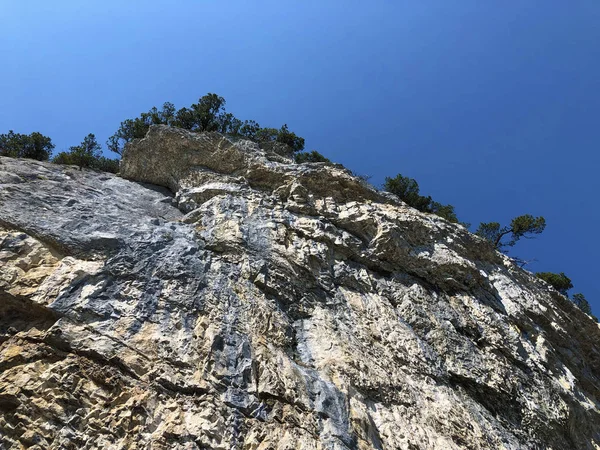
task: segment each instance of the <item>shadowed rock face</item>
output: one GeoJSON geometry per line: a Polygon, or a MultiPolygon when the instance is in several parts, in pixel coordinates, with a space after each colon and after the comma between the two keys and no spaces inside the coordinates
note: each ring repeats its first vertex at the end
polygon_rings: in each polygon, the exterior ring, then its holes
{"type": "Polygon", "coordinates": [[[234,449],[585,449],[600,445],[600,343],[599,326],[559,294],[458,226],[407,207],[394,197],[374,191],[340,167],[318,163],[295,165],[281,156],[265,153],[248,141],[233,143],[218,134],[198,135],[158,125],[126,148],[120,177],[39,162],[0,157],[0,448],[234,449]]]}

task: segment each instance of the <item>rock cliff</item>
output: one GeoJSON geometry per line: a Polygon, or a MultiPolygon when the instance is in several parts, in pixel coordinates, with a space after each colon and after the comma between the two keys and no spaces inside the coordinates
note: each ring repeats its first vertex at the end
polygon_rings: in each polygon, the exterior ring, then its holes
{"type": "Polygon", "coordinates": [[[462,227],[409,208],[393,196],[376,191],[338,166],[319,163],[297,165],[279,154],[265,152],[249,141],[232,142],[219,134],[198,134],[154,125],[145,138],[128,145],[118,176],[40,162],[0,158],[0,448],[5,449],[520,449],[600,449],[600,332],[597,324],[549,286],[518,267],[462,227]]]}

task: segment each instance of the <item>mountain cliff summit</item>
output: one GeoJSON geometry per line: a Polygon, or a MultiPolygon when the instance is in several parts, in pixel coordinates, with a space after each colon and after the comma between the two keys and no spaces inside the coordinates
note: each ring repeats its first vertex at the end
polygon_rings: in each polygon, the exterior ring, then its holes
{"type": "Polygon", "coordinates": [[[41,162],[0,157],[0,449],[485,449],[600,449],[600,330],[598,324],[563,296],[461,226],[411,208],[392,195],[373,189],[341,166],[325,163],[294,164],[283,152],[266,151],[248,140],[233,141],[217,133],[198,134],[161,125],[151,127],[145,138],[127,144],[118,176],[41,162]]]}

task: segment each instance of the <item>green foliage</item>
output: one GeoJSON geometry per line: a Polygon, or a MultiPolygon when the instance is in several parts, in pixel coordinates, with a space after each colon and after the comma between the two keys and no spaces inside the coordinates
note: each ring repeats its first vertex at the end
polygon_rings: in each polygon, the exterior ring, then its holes
{"type": "Polygon", "coordinates": [[[53,157],[51,162],[57,164],[70,165],[74,165],[73,159],[70,153],[65,152],[61,152],[59,153],[53,157]]]}
{"type": "Polygon", "coordinates": [[[592,310],[590,304],[582,293],[577,293],[572,296],[572,302],[577,306],[585,313],[595,318],[592,314],[592,310]]]}
{"type": "Polygon", "coordinates": [[[566,296],[568,296],[568,290],[572,288],[573,286],[570,278],[569,278],[562,272],[558,274],[550,272],[539,272],[534,274],[539,278],[545,281],[556,289],[557,291],[566,296]]]}
{"type": "Polygon", "coordinates": [[[119,172],[119,159],[113,159],[107,158],[103,156],[99,156],[101,157],[96,158],[92,161],[91,168],[97,170],[105,172],[115,173],[115,174],[119,172]]]}
{"type": "MultiPolygon", "coordinates": [[[[500,249],[496,243],[500,240],[502,236],[501,231],[501,227],[500,223],[496,222],[491,222],[487,223],[481,223],[476,231],[476,234],[481,237],[494,244],[497,249],[500,249]]],[[[506,230],[509,227],[505,227],[506,230]]]]}
{"type": "Polygon", "coordinates": [[[142,113],[138,118],[132,119],[128,119],[122,122],[116,133],[109,137],[107,141],[107,147],[114,152],[121,155],[125,144],[134,139],[144,138],[151,124],[162,124],[174,126],[178,123],[176,118],[175,107],[172,103],[166,102],[160,111],[155,106],[146,113],[142,113]]]}
{"type": "Polygon", "coordinates": [[[395,178],[386,177],[384,182],[383,189],[398,196],[398,197],[409,205],[421,211],[425,211],[431,202],[431,197],[425,197],[420,195],[420,189],[416,180],[408,177],[404,177],[399,173],[395,178]]]}
{"type": "Polygon", "coordinates": [[[514,218],[511,222],[512,239],[516,241],[522,237],[529,238],[531,234],[541,234],[544,230],[546,226],[545,218],[541,216],[537,217],[533,217],[532,215],[527,214],[514,218]]]}
{"type": "MultiPolygon", "coordinates": [[[[572,280],[563,273],[541,272],[534,274],[539,278],[545,281],[553,287],[564,296],[568,297],[568,291],[573,288],[572,280]]],[[[585,297],[582,293],[575,293],[570,299],[581,311],[589,315],[597,322],[598,320],[592,313],[591,306],[585,297]]]]}
{"type": "MultiPolygon", "coordinates": [[[[488,241],[498,250],[503,250],[507,247],[512,247],[518,242],[521,237],[530,238],[535,234],[539,234],[544,231],[546,224],[544,217],[534,217],[528,214],[514,218],[508,226],[503,227],[497,222],[481,223],[475,233],[488,241]]],[[[568,297],[568,291],[573,288],[572,280],[563,273],[543,272],[539,272],[534,275],[552,286],[563,295],[568,297]]],[[[571,300],[583,311],[587,314],[591,315],[591,308],[583,294],[574,294],[571,300]]],[[[518,263],[526,264],[527,263],[516,258],[512,258],[518,263]]]]}
{"type": "Polygon", "coordinates": [[[438,202],[432,201],[430,205],[431,212],[449,221],[454,223],[458,223],[459,221],[455,213],[454,206],[452,205],[444,205],[438,202]]]}
{"type": "Polygon", "coordinates": [[[291,149],[293,153],[298,152],[303,150],[305,143],[305,139],[296,135],[296,134],[288,130],[288,124],[284,124],[278,131],[277,134],[276,141],[288,145],[291,149]]]}
{"type": "Polygon", "coordinates": [[[0,135],[0,156],[5,156],[36,159],[41,161],[48,160],[55,146],[52,143],[50,138],[45,136],[38,132],[34,132],[29,135],[21,134],[10,130],[9,133],[0,135]]]}
{"type": "Polygon", "coordinates": [[[261,144],[276,142],[287,145],[293,153],[303,151],[305,140],[289,130],[287,124],[284,124],[280,129],[270,128],[259,128],[254,135],[254,140],[261,144]]]}
{"type": "Polygon", "coordinates": [[[261,130],[260,126],[256,121],[251,120],[244,121],[239,130],[239,136],[252,140],[256,140],[256,135],[261,130]]]}
{"type": "Polygon", "coordinates": [[[384,182],[383,189],[398,196],[402,200],[410,206],[415,208],[423,212],[433,213],[451,222],[458,223],[458,218],[457,218],[452,205],[444,205],[435,201],[429,196],[424,196],[420,195],[420,189],[416,180],[398,174],[395,178],[386,177],[384,182]]]}
{"type": "Polygon", "coordinates": [[[536,217],[526,214],[512,219],[511,225],[502,227],[499,222],[481,223],[475,233],[487,240],[498,250],[504,250],[508,247],[514,246],[522,237],[527,238],[531,238],[533,234],[541,234],[545,228],[546,224],[544,217],[536,217]]]}
{"type": "Polygon", "coordinates": [[[274,128],[259,128],[255,134],[255,138],[256,142],[261,143],[273,142],[277,140],[278,130],[274,128]]]}
{"type": "Polygon", "coordinates": [[[119,169],[119,160],[107,158],[101,155],[101,147],[97,142],[94,134],[88,134],[84,139],[80,145],[70,147],[68,152],[61,152],[52,159],[52,162],[57,164],[78,165],[80,169],[84,167],[106,172],[117,173],[119,169]]]}
{"type": "Polygon", "coordinates": [[[209,93],[199,99],[198,103],[190,105],[190,108],[182,108],[176,113],[174,126],[176,126],[198,132],[212,132],[216,131],[226,133],[229,131],[228,123],[232,122],[233,116],[226,114],[224,107],[226,102],[224,98],[213,93],[209,93]]]}
{"type": "Polygon", "coordinates": [[[304,147],[304,139],[289,130],[287,125],[283,125],[280,129],[268,128],[261,128],[259,124],[252,120],[241,120],[225,110],[225,99],[211,92],[199,99],[198,103],[193,104],[188,108],[184,107],[176,111],[175,106],[171,103],[164,103],[161,111],[154,107],[146,113],[142,113],[139,117],[121,122],[119,129],[107,140],[108,149],[120,155],[123,151],[125,144],[134,139],[143,138],[152,124],[162,124],[181,128],[196,132],[219,132],[234,137],[239,137],[253,140],[260,143],[279,142],[288,145],[293,152],[301,151],[304,147]]]}
{"type": "Polygon", "coordinates": [[[296,163],[324,162],[331,163],[331,161],[318,152],[314,150],[310,152],[302,152],[295,154],[294,158],[296,163]]]}
{"type": "Polygon", "coordinates": [[[84,167],[91,168],[93,164],[101,155],[101,147],[97,142],[94,134],[89,133],[84,139],[79,146],[71,146],[69,150],[70,157],[75,165],[78,165],[80,169],[84,167]]]}

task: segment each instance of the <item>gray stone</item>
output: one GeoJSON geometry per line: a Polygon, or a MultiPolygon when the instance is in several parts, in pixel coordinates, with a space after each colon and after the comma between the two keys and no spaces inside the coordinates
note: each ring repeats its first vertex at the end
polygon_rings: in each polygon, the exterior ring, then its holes
{"type": "Polygon", "coordinates": [[[248,141],[232,142],[218,134],[197,134],[155,125],[144,138],[127,146],[121,166],[122,177],[34,161],[0,158],[0,449],[32,445],[50,448],[372,449],[588,449],[600,447],[600,343],[600,327],[565,298],[458,225],[408,207],[392,195],[376,191],[339,166],[321,163],[295,165],[281,155],[270,154],[248,141]]]}

